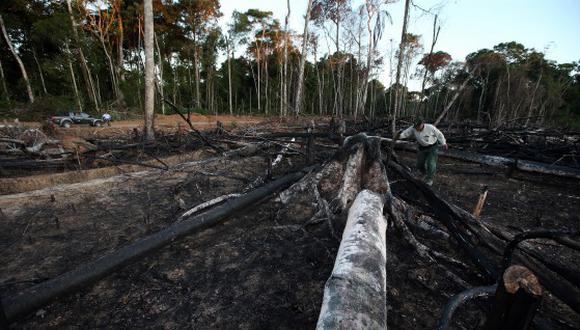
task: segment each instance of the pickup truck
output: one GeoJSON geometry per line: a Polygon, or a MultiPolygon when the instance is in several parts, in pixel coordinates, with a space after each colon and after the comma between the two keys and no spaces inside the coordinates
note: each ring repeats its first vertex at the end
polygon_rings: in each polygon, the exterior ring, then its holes
{"type": "Polygon", "coordinates": [[[51,121],[56,124],[60,126],[65,128],[69,128],[73,124],[89,124],[92,126],[97,127],[101,126],[103,122],[102,119],[97,118],[93,118],[85,112],[77,113],[69,112],[62,115],[56,116],[51,117],[51,121]]]}

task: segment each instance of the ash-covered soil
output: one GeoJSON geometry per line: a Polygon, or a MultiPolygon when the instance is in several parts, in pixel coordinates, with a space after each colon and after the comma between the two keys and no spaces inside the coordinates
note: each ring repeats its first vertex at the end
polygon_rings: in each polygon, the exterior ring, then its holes
{"type": "MultiPolygon", "coordinates": [[[[333,236],[311,190],[296,192],[287,204],[273,196],[218,225],[180,240],[141,260],[70,296],[59,299],[15,324],[13,328],[90,328],[309,329],[315,327],[323,294],[324,284],[332,269],[339,243],[333,236]]],[[[266,171],[268,155],[259,154],[191,164],[178,171],[153,170],[145,174],[134,173],[123,176],[52,188],[21,194],[0,196],[0,244],[4,251],[0,258],[0,295],[6,297],[36,283],[55,276],[167,226],[188,208],[221,195],[240,192],[266,171]]],[[[483,184],[489,186],[489,194],[481,220],[517,230],[537,228],[579,229],[580,191],[576,182],[518,173],[510,178],[501,170],[440,157],[439,171],[434,189],[443,197],[469,211],[474,207],[483,184]]],[[[447,278],[445,274],[417,256],[393,226],[387,230],[387,301],[389,329],[433,329],[448,298],[462,289],[447,278]]],[[[425,244],[465,263],[467,267],[445,265],[473,286],[482,285],[482,278],[453,241],[443,242],[415,233],[425,244]]],[[[455,318],[456,329],[476,329],[483,323],[487,300],[477,300],[460,309],[455,318]]],[[[415,206],[420,214],[432,215],[421,196],[406,182],[389,171],[393,193],[415,206]]],[[[542,304],[540,316],[549,319],[557,315],[556,328],[567,329],[580,327],[579,317],[560,304],[552,306],[551,302],[542,304]]],[[[322,197],[330,201],[342,178],[341,168],[336,168],[318,184],[322,197]]],[[[277,176],[305,167],[301,156],[285,157],[273,174],[277,176]]],[[[577,255],[550,245],[541,245],[560,257],[569,267],[577,267],[577,255]]],[[[332,152],[317,149],[317,162],[323,162],[332,152]]],[[[400,153],[405,163],[413,165],[413,153],[400,153]]],[[[339,228],[347,214],[339,214],[333,220],[339,228]]]]}

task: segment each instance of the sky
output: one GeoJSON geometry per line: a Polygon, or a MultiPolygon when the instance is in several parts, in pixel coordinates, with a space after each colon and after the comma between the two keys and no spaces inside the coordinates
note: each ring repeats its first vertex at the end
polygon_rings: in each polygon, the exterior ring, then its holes
{"type": "MultiPolygon", "coordinates": [[[[467,54],[485,48],[490,48],[502,42],[517,41],[527,47],[545,52],[547,58],[562,63],[576,61],[580,61],[580,0],[416,0],[412,2],[422,8],[438,13],[441,26],[441,30],[435,51],[441,50],[450,54],[454,60],[463,61],[467,54]]],[[[252,8],[272,11],[274,16],[283,24],[287,9],[285,0],[221,0],[223,16],[220,23],[223,27],[229,21],[234,10],[243,11],[252,8]]],[[[396,46],[400,40],[404,1],[400,1],[384,6],[391,16],[393,23],[386,26],[381,42],[378,47],[383,55],[388,53],[391,42],[396,46]]],[[[426,53],[430,46],[432,35],[433,16],[425,13],[419,9],[411,7],[408,32],[421,35],[426,53]]],[[[302,34],[307,0],[291,0],[290,28],[302,34]]],[[[380,73],[379,78],[384,84],[388,84],[390,80],[387,60],[380,73]]],[[[421,83],[411,80],[409,84],[411,89],[416,89],[421,83]]],[[[362,3],[362,0],[351,0],[356,5],[362,3]]]]}

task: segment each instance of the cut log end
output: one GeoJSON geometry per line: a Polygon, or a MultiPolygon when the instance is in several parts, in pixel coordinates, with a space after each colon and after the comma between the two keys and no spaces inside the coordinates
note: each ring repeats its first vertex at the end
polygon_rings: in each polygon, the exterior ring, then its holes
{"type": "Polygon", "coordinates": [[[541,296],[543,291],[542,287],[539,282],[538,278],[527,268],[522,266],[517,265],[513,265],[506,270],[503,275],[503,279],[505,288],[508,293],[514,294],[521,289],[526,291],[526,292],[535,296],[541,296]]]}

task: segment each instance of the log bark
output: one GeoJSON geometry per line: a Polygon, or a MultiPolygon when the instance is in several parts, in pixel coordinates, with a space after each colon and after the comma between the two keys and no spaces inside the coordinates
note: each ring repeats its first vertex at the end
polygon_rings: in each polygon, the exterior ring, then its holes
{"type": "Polygon", "coordinates": [[[361,143],[356,146],[356,151],[349,157],[343,178],[343,182],[336,199],[333,202],[333,209],[338,212],[346,209],[354,200],[358,192],[360,191],[362,182],[362,164],[364,156],[364,147],[361,143]]]}
{"type": "Polygon", "coordinates": [[[317,329],[386,329],[386,231],[387,227],[383,212],[384,200],[382,196],[369,190],[363,190],[357,196],[349,212],[347,222],[332,273],[325,286],[324,296],[320,314],[317,325],[317,329]]]}
{"type": "Polygon", "coordinates": [[[154,81],[154,33],[153,10],[152,0],[144,0],[144,25],[145,57],[145,106],[144,113],[145,138],[147,141],[151,141],[155,140],[154,127],[154,103],[155,99],[154,90],[155,86],[154,81]]]}
{"type": "Polygon", "coordinates": [[[156,233],[144,238],[91,262],[82,265],[77,268],[52,279],[33,286],[14,296],[2,299],[1,303],[7,322],[12,322],[34,311],[59,297],[75,292],[140,259],[169,244],[186,236],[215,225],[245,208],[261,200],[275,192],[285,188],[301,178],[306,173],[302,172],[294,172],[269,183],[264,186],[217,207],[205,213],[174,224],[156,233]]]}

